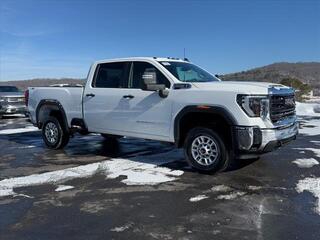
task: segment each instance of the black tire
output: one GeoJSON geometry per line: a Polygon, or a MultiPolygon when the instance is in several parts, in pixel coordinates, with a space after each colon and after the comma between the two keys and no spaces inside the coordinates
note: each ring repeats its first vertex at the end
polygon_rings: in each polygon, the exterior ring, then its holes
{"type": "Polygon", "coordinates": [[[44,123],[42,127],[42,136],[45,143],[48,148],[53,149],[61,149],[65,147],[68,144],[70,136],[69,134],[57,118],[53,117],[48,117],[44,122],[44,123]]]}
{"type": "Polygon", "coordinates": [[[201,172],[208,173],[214,173],[218,171],[224,170],[228,168],[230,161],[230,154],[226,147],[225,143],[221,137],[213,130],[208,128],[202,127],[197,127],[190,130],[187,135],[184,146],[186,158],[190,166],[197,170],[201,172]],[[203,143],[200,142],[203,141],[203,143]]]}

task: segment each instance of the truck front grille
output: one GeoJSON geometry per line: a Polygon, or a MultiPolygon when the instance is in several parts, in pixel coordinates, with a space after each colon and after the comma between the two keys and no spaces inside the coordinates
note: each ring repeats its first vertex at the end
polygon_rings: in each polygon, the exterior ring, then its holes
{"type": "Polygon", "coordinates": [[[293,93],[292,95],[275,95],[271,96],[270,103],[270,117],[273,123],[277,122],[291,116],[295,115],[295,101],[293,93]]]}
{"type": "Polygon", "coordinates": [[[19,104],[17,103],[23,104],[25,102],[25,98],[23,97],[9,97],[6,99],[8,103],[13,104],[11,103],[16,104],[14,103],[19,104]]]}
{"type": "Polygon", "coordinates": [[[25,101],[24,97],[8,97],[4,100],[10,105],[15,106],[24,105],[25,101]]]}

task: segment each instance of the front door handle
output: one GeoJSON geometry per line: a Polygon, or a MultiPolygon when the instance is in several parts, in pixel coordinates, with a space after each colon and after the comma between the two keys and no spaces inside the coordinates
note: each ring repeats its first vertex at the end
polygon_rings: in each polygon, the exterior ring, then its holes
{"type": "Polygon", "coordinates": [[[88,97],[94,97],[96,95],[92,93],[89,93],[85,95],[88,97]]]}
{"type": "Polygon", "coordinates": [[[127,99],[131,99],[135,97],[132,95],[124,95],[123,98],[127,99]]]}

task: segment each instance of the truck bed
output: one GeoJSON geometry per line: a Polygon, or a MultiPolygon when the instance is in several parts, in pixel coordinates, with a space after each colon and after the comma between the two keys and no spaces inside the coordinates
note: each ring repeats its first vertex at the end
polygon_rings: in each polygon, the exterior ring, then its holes
{"type": "Polygon", "coordinates": [[[82,101],[83,87],[78,86],[76,87],[60,87],[55,86],[51,87],[33,87],[29,88],[29,100],[28,107],[30,115],[31,121],[36,124],[36,112],[41,100],[45,99],[47,101],[55,101],[62,105],[66,115],[69,126],[73,118],[82,118],[82,101]]]}

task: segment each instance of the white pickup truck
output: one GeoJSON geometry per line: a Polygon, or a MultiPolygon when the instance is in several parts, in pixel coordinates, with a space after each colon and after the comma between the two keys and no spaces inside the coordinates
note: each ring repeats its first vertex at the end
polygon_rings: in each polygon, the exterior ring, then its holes
{"type": "Polygon", "coordinates": [[[49,148],[56,149],[63,148],[75,132],[88,133],[99,133],[103,136],[111,138],[125,136],[163,141],[173,143],[178,147],[184,147],[186,158],[190,165],[199,171],[214,172],[227,169],[233,161],[245,158],[255,158],[263,153],[271,151],[295,138],[298,133],[298,126],[295,111],[294,89],[282,85],[258,82],[224,82],[192,63],[187,59],[147,57],[117,59],[97,61],[91,67],[84,87],[31,87],[26,94],[28,108],[32,122],[41,129],[44,142],[49,148]]]}

